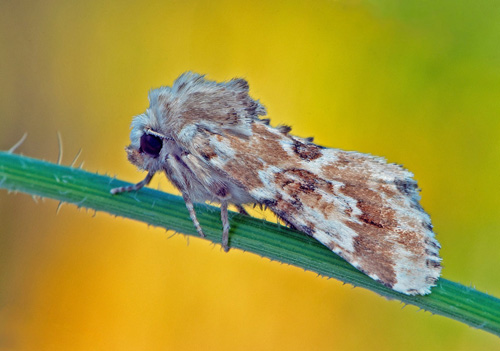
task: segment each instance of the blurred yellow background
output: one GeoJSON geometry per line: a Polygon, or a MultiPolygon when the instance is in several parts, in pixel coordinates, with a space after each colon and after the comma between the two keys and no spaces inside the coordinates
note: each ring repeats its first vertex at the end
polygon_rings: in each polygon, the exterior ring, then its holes
{"type": "MultiPolygon", "coordinates": [[[[498,183],[500,176],[500,7],[497,1],[311,1],[147,1],[48,1],[1,1],[0,7],[0,149],[8,149],[27,131],[29,136],[19,151],[29,156],[56,161],[58,153],[57,130],[62,134],[64,149],[63,163],[68,165],[81,147],[85,170],[114,175],[135,183],[144,176],[128,163],[123,148],[127,145],[131,117],[146,110],[148,89],[171,84],[180,73],[189,70],[207,74],[209,79],[224,80],[240,75],[250,82],[251,94],[266,106],[273,125],[290,124],[297,136],[313,136],[320,145],[372,153],[402,164],[414,172],[422,190],[422,203],[431,216],[442,247],[444,277],[500,297],[500,206],[498,183]]],[[[380,298],[376,294],[236,250],[225,253],[204,240],[176,235],[132,221],[64,205],[56,216],[57,202],[50,200],[36,202],[28,195],[0,193],[0,350],[431,350],[499,350],[498,338],[454,321],[380,298]]],[[[163,176],[157,177],[151,186],[174,192],[163,176]]]]}

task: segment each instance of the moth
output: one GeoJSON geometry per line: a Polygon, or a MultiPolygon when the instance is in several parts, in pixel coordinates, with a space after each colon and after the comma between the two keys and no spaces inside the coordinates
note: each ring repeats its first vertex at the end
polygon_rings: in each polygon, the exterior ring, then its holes
{"type": "Polygon", "coordinates": [[[162,87],[149,91],[150,105],[146,112],[133,118],[131,126],[130,144],[126,149],[129,161],[140,169],[148,172],[144,180],[134,185],[112,189],[112,194],[137,190],[148,184],[156,172],[163,171],[169,179],[181,192],[194,225],[200,236],[204,236],[193,206],[193,202],[216,202],[221,204],[222,245],[227,252],[229,235],[228,205],[235,205],[241,212],[245,212],[243,205],[260,204],[267,207],[289,226],[313,237],[361,271],[393,290],[409,295],[428,294],[440,275],[441,267],[439,253],[440,245],[435,238],[429,216],[419,204],[419,190],[411,172],[396,164],[386,162],[383,158],[361,153],[317,146],[311,139],[291,135],[289,126],[271,127],[269,119],[260,118],[266,115],[264,105],[249,96],[249,86],[246,80],[238,78],[220,83],[206,79],[204,75],[188,72],[183,74],[169,87],[162,87]]]}

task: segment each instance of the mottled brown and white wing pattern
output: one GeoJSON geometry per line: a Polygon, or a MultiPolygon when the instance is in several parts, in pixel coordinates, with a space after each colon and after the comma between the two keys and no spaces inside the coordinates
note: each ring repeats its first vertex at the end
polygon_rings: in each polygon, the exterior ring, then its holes
{"type": "Polygon", "coordinates": [[[308,141],[287,134],[288,128],[273,128],[257,120],[252,127],[252,135],[247,137],[214,135],[209,138],[195,137],[193,141],[197,151],[215,169],[223,169],[228,177],[240,183],[258,203],[264,204],[289,225],[313,237],[374,279],[395,290],[408,294],[427,294],[440,275],[439,243],[435,240],[430,219],[420,205],[417,185],[410,172],[395,164],[389,164],[382,158],[364,154],[320,147],[308,141]]]}

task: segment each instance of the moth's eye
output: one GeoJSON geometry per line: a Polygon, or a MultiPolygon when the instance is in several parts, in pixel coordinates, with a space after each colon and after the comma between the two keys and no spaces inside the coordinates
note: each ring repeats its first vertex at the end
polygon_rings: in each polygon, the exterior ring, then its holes
{"type": "Polygon", "coordinates": [[[159,137],[145,133],[145,134],[142,135],[140,142],[140,152],[144,152],[154,158],[158,157],[162,147],[162,141],[159,137]]]}

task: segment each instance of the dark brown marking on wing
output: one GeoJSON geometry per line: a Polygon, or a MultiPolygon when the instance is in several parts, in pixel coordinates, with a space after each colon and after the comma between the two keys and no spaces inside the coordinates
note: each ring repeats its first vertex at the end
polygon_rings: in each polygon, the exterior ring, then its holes
{"type": "Polygon", "coordinates": [[[296,139],[294,139],[294,143],[292,149],[300,158],[307,161],[311,161],[316,159],[322,156],[322,153],[321,148],[313,144],[309,144],[303,143],[300,141],[296,139]]]}
{"type": "MultiPolygon", "coordinates": [[[[329,182],[316,176],[315,174],[309,171],[301,169],[288,169],[275,174],[275,184],[294,199],[301,202],[304,205],[314,209],[323,214],[324,218],[326,219],[338,210],[332,201],[328,201],[328,196],[335,196],[333,185],[329,182]],[[329,195],[326,197],[323,195],[329,195]]],[[[348,205],[345,206],[352,212],[348,205]]]]}
{"type": "Polygon", "coordinates": [[[202,149],[201,151],[200,149],[200,154],[206,161],[210,161],[212,158],[217,157],[217,154],[212,150],[214,149],[202,149]]]}

